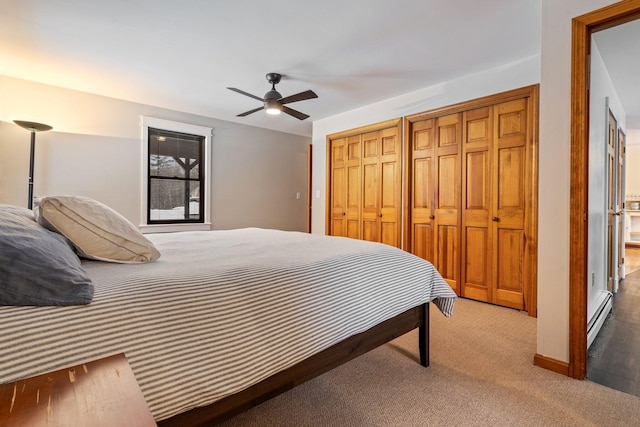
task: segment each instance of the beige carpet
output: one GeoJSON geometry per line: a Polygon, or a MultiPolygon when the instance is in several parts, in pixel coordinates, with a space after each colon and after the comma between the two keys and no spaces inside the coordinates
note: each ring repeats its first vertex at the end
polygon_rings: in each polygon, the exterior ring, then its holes
{"type": "Polygon", "coordinates": [[[417,362],[417,335],[415,331],[231,419],[224,426],[520,426],[621,426],[640,425],[640,399],[588,381],[579,381],[533,366],[532,362],[536,349],[536,321],[522,312],[462,299],[457,301],[453,318],[444,318],[435,308],[431,310],[431,366],[423,369],[417,362]]]}

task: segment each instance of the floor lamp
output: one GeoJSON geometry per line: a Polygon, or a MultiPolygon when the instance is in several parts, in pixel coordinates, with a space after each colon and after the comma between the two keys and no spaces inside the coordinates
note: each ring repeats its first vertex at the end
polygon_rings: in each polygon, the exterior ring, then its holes
{"type": "Polygon", "coordinates": [[[31,133],[30,157],[29,172],[28,204],[28,209],[32,209],[33,205],[33,186],[34,164],[35,140],[35,132],[46,131],[53,129],[48,125],[34,122],[14,120],[14,123],[30,131],[31,133]]]}

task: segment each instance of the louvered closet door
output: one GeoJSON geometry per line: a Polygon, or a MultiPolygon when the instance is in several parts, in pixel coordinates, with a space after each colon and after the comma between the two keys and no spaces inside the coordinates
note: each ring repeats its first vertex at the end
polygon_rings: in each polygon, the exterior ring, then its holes
{"type": "Polygon", "coordinates": [[[499,104],[494,107],[494,142],[492,176],[492,227],[493,280],[494,290],[492,298],[493,303],[518,309],[524,308],[526,238],[525,233],[526,193],[526,174],[527,144],[530,134],[527,106],[527,98],[499,104]]]}
{"type": "Polygon", "coordinates": [[[456,293],[460,292],[459,282],[460,278],[460,178],[461,114],[453,114],[436,118],[436,144],[434,156],[435,164],[435,204],[434,208],[435,256],[435,266],[443,277],[456,293]]]}
{"type": "Polygon", "coordinates": [[[491,215],[492,175],[491,177],[492,163],[491,148],[493,136],[493,107],[487,107],[468,111],[463,114],[463,141],[462,194],[462,266],[461,281],[462,285],[461,294],[465,297],[487,302],[492,302],[492,239],[493,223],[491,215]]]}
{"type": "Polygon", "coordinates": [[[435,134],[434,119],[430,119],[407,124],[411,127],[410,134],[410,144],[412,166],[410,199],[411,205],[411,245],[410,252],[435,264],[434,253],[435,248],[433,223],[435,218],[434,211],[435,202],[434,197],[435,192],[434,175],[434,162],[435,134]]]}

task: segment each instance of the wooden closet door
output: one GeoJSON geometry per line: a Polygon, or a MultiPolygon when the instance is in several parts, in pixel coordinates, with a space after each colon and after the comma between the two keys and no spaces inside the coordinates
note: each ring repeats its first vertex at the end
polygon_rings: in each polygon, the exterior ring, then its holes
{"type": "Polygon", "coordinates": [[[384,129],[379,132],[380,156],[380,186],[378,191],[380,192],[379,229],[380,242],[397,247],[401,247],[400,220],[402,208],[401,203],[402,179],[402,142],[396,126],[395,128],[384,129]]]}
{"type": "Polygon", "coordinates": [[[411,242],[410,252],[430,262],[435,265],[434,252],[435,247],[433,222],[435,218],[434,211],[435,201],[434,164],[435,132],[434,119],[429,119],[412,123],[410,133],[411,166],[410,185],[411,191],[410,198],[411,242]]]}
{"type": "Polygon", "coordinates": [[[376,242],[380,242],[379,224],[380,190],[380,162],[379,131],[366,133],[362,135],[363,154],[362,169],[362,239],[376,242]]]}
{"type": "Polygon", "coordinates": [[[456,293],[465,297],[528,311],[531,316],[536,316],[537,246],[537,142],[538,94],[537,85],[405,117],[405,126],[408,143],[406,180],[407,196],[406,246],[411,252],[432,262],[456,293]]]}
{"type": "Polygon", "coordinates": [[[346,193],[347,184],[346,169],[347,159],[346,148],[346,138],[341,138],[330,141],[331,169],[330,184],[331,182],[330,193],[330,235],[346,237],[347,233],[346,220],[346,203],[347,198],[346,193]]]}
{"type": "Polygon", "coordinates": [[[493,119],[493,107],[486,107],[464,112],[463,117],[462,215],[462,249],[461,296],[487,302],[492,302],[492,230],[493,226],[491,213],[492,163],[493,119]]]}
{"type": "Polygon", "coordinates": [[[493,303],[518,309],[524,309],[525,276],[525,264],[527,243],[525,232],[526,206],[526,174],[527,144],[530,137],[527,103],[527,98],[498,104],[494,108],[494,149],[492,155],[492,179],[495,184],[492,185],[492,218],[493,292],[492,299],[493,303]]]}
{"type": "Polygon", "coordinates": [[[360,134],[347,138],[346,181],[346,237],[361,239],[361,163],[362,151],[360,134]]]}
{"type": "Polygon", "coordinates": [[[460,277],[460,186],[461,114],[453,114],[436,118],[436,145],[434,154],[436,185],[435,193],[434,220],[435,266],[443,277],[456,293],[460,293],[459,281],[460,277]]]}
{"type": "Polygon", "coordinates": [[[362,160],[362,239],[383,243],[398,247],[400,246],[400,235],[399,231],[401,204],[401,143],[396,127],[362,134],[363,155],[362,160]]]}

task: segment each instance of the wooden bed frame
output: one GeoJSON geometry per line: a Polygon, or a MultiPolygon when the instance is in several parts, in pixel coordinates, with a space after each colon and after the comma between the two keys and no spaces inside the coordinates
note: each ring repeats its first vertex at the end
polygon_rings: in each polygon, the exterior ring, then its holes
{"type": "Polygon", "coordinates": [[[379,324],[364,332],[349,338],[319,353],[240,392],[203,407],[199,407],[158,422],[158,427],[207,426],[221,422],[324,373],[402,335],[419,327],[419,341],[420,365],[427,367],[429,363],[429,304],[425,303],[379,324]]]}

